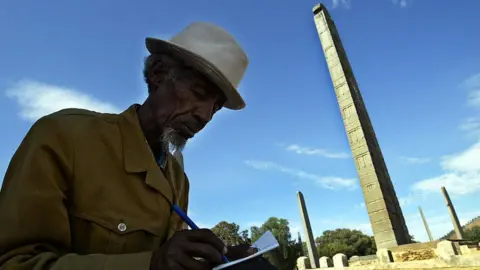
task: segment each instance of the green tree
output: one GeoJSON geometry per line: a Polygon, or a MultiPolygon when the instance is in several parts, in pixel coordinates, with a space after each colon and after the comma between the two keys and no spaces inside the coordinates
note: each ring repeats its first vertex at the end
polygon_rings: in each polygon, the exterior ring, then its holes
{"type": "Polygon", "coordinates": [[[248,230],[240,231],[240,226],[234,223],[229,223],[225,221],[222,221],[215,225],[212,229],[216,236],[220,238],[225,244],[230,246],[247,243],[250,243],[250,240],[248,236],[248,230]]]}
{"type": "Polygon", "coordinates": [[[420,242],[416,241],[413,235],[410,235],[410,242],[413,243],[418,243],[420,242]]]}
{"type": "Polygon", "coordinates": [[[307,244],[306,242],[302,242],[302,252],[301,256],[308,256],[308,249],[307,244]]]}
{"type": "Polygon", "coordinates": [[[474,241],[476,242],[480,242],[480,226],[471,226],[473,227],[464,230],[463,234],[463,238],[466,240],[474,241]]]}
{"type": "Polygon", "coordinates": [[[360,230],[342,229],[338,229],[334,230],[328,230],[323,232],[322,236],[316,238],[315,240],[317,247],[318,252],[320,256],[326,256],[331,257],[338,253],[342,253],[350,257],[355,255],[362,256],[374,254],[376,253],[376,248],[374,238],[370,236],[363,234],[360,230]]]}
{"type": "Polygon", "coordinates": [[[275,266],[280,270],[291,270],[296,268],[296,260],[300,255],[302,251],[302,247],[296,241],[291,238],[289,223],[286,219],[281,219],[274,217],[270,217],[260,228],[255,226],[251,228],[251,232],[252,242],[258,239],[262,234],[268,230],[270,230],[275,237],[279,243],[279,247],[266,254],[265,257],[275,266]]]}

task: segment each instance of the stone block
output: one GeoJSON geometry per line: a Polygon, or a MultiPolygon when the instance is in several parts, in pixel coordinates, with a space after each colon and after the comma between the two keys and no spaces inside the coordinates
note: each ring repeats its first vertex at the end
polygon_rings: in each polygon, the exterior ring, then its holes
{"type": "Polygon", "coordinates": [[[348,259],[346,255],[341,253],[339,253],[333,256],[333,264],[335,268],[349,267],[348,266],[348,259]]]}
{"type": "Polygon", "coordinates": [[[333,266],[333,263],[331,258],[329,257],[324,256],[320,258],[319,261],[320,268],[328,268],[333,266]]]}
{"type": "Polygon", "coordinates": [[[355,255],[351,257],[350,257],[349,261],[354,261],[359,260],[360,257],[356,255],[355,255]]]}
{"type": "Polygon", "coordinates": [[[390,250],[386,249],[378,249],[376,254],[377,256],[377,261],[378,259],[379,263],[386,264],[391,263],[394,261],[393,258],[392,253],[390,250]]]}
{"type": "Polygon", "coordinates": [[[438,257],[444,260],[450,260],[453,256],[457,255],[457,253],[454,246],[452,242],[447,240],[443,240],[445,241],[440,241],[437,245],[435,252],[438,257]]]}
{"type": "Polygon", "coordinates": [[[309,269],[311,268],[309,258],[305,256],[302,256],[297,259],[297,266],[298,270],[304,270],[309,269]]]}
{"type": "Polygon", "coordinates": [[[461,255],[463,255],[470,254],[471,252],[471,250],[468,245],[460,245],[460,251],[461,255]]]}

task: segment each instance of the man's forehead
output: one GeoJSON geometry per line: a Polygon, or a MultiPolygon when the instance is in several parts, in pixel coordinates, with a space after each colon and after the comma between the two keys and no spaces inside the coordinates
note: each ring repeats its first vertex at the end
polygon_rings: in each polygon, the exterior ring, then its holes
{"type": "Polygon", "coordinates": [[[181,59],[173,55],[165,54],[159,55],[161,59],[166,60],[172,63],[172,68],[179,69],[176,71],[181,73],[178,79],[182,80],[186,83],[194,84],[193,87],[200,87],[204,88],[203,90],[207,91],[213,96],[217,96],[223,103],[226,99],[225,95],[217,85],[206,76],[195,68],[191,66],[186,63],[181,59]]]}
{"type": "Polygon", "coordinates": [[[193,83],[197,84],[201,87],[203,87],[214,95],[217,95],[224,98],[224,94],[218,86],[206,76],[194,68],[189,66],[185,65],[185,70],[192,76],[188,76],[188,79],[192,80],[193,83]]]}

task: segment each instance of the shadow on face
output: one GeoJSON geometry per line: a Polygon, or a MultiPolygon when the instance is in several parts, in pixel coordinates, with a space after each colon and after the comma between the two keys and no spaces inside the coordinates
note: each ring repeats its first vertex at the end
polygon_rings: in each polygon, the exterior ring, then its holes
{"type": "Polygon", "coordinates": [[[146,59],[145,72],[144,70],[145,78],[149,88],[149,96],[147,100],[152,110],[154,125],[162,131],[162,141],[171,143],[174,147],[183,148],[187,141],[206,126],[216,112],[222,108],[226,100],[223,92],[203,75],[186,65],[182,62],[167,55],[153,55],[146,59]]]}

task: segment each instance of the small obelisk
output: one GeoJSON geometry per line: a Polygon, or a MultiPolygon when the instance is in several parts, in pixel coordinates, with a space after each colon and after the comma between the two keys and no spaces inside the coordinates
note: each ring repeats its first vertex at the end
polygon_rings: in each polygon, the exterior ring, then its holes
{"type": "Polygon", "coordinates": [[[303,251],[303,242],[299,231],[298,233],[297,243],[299,246],[300,250],[300,254],[301,256],[305,256],[304,252],[303,251]]]}
{"type": "Polygon", "coordinates": [[[411,239],[391,180],[371,122],[347,56],[334,23],[325,7],[321,3],[313,8],[314,19],[335,91],[356,167],[362,189],[376,244],[378,249],[393,247],[398,245],[410,243],[411,239]]]}
{"type": "Polygon", "coordinates": [[[315,243],[308,214],[304,198],[302,193],[299,191],[297,194],[298,203],[300,211],[302,221],[305,234],[307,247],[309,255],[310,264],[313,269],[319,268],[319,258],[315,243]]]}
{"type": "Polygon", "coordinates": [[[455,210],[447,191],[446,191],[445,187],[441,187],[442,192],[445,199],[446,203],[452,222],[456,236],[456,239],[460,240],[463,239],[463,233],[462,228],[455,210]]]}
{"type": "Polygon", "coordinates": [[[418,207],[418,208],[424,225],[430,242],[433,242],[434,240],[433,238],[430,230],[426,219],[422,210],[421,206],[418,207]]]}
{"type": "Polygon", "coordinates": [[[300,232],[298,232],[298,235],[297,240],[299,244],[302,244],[302,240],[300,232]]]}

